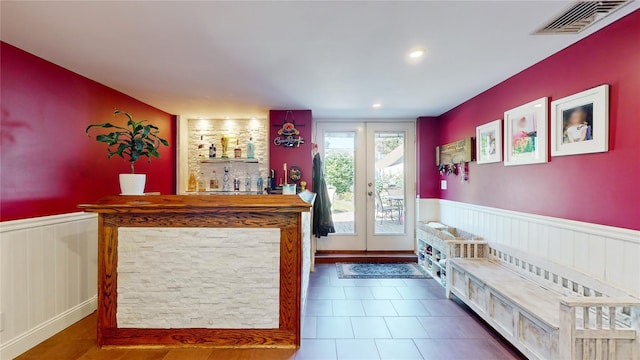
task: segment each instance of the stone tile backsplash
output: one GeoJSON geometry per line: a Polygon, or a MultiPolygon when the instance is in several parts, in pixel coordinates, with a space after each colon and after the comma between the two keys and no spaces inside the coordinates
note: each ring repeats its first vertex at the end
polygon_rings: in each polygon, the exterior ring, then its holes
{"type": "Polygon", "coordinates": [[[118,244],[117,321],[119,328],[279,328],[280,237],[280,228],[132,228],[120,227],[118,244]]]}
{"type": "Polygon", "coordinates": [[[232,178],[237,175],[241,181],[241,190],[244,190],[247,173],[251,176],[252,190],[256,190],[256,183],[258,174],[262,175],[265,184],[268,176],[269,144],[268,119],[188,119],[188,166],[189,172],[187,176],[192,173],[198,175],[203,171],[207,182],[215,169],[221,187],[222,186],[223,174],[225,166],[230,168],[230,174],[232,178]],[[247,143],[252,136],[255,147],[255,157],[259,160],[259,164],[227,163],[202,164],[199,160],[208,159],[209,147],[213,142],[217,149],[217,157],[222,156],[221,138],[224,134],[230,137],[229,150],[229,157],[233,158],[233,151],[238,141],[242,152],[242,157],[246,158],[247,143]],[[202,142],[204,145],[202,149],[197,148],[202,142]]]}

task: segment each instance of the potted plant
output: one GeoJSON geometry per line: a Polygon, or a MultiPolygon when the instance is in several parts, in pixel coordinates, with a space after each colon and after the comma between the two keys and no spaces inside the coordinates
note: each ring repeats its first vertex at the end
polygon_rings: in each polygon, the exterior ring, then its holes
{"type": "Polygon", "coordinates": [[[88,126],[85,131],[88,136],[91,129],[95,127],[115,129],[112,133],[96,135],[97,142],[107,143],[108,157],[110,160],[115,154],[126,160],[130,163],[131,174],[119,174],[120,187],[122,195],[143,195],[145,186],[146,178],[146,174],[135,174],[135,162],[145,156],[150,163],[152,157],[160,158],[158,150],[161,144],[167,146],[169,145],[168,141],[158,136],[159,128],[151,124],[146,124],[147,120],[135,121],[129,113],[118,110],[114,110],[114,117],[121,114],[126,116],[128,120],[125,127],[117,126],[110,123],[94,124],[88,126]]]}

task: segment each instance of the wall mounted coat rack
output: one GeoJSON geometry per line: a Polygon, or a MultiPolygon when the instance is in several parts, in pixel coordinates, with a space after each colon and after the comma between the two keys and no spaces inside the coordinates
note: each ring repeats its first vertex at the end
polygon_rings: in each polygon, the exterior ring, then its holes
{"type": "Polygon", "coordinates": [[[470,162],[474,160],[474,137],[470,137],[464,139],[436,147],[436,163],[438,166],[465,162],[470,162]]]}

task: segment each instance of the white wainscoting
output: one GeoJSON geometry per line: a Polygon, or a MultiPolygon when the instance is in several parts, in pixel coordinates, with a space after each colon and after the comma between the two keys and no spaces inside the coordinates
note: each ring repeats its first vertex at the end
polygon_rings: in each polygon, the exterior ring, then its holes
{"type": "Polygon", "coordinates": [[[419,220],[438,220],[445,224],[465,230],[478,235],[489,241],[503,244],[541,256],[561,264],[571,267],[628,292],[632,295],[640,298],[640,231],[537,215],[452,201],[435,199],[419,199],[419,220]]]}
{"type": "Polygon", "coordinates": [[[96,215],[79,212],[67,214],[12,221],[0,222],[0,359],[12,359],[94,311],[96,307],[97,279],[97,250],[98,228],[96,215]]]}

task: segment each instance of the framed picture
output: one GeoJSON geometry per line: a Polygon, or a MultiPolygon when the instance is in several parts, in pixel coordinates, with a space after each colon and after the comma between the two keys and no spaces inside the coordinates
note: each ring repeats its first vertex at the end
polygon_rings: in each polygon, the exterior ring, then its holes
{"type": "Polygon", "coordinates": [[[504,113],[505,130],[504,153],[504,166],[544,163],[548,162],[547,149],[547,126],[548,98],[544,97],[510,110],[504,113]]]}
{"type": "Polygon", "coordinates": [[[551,102],[551,156],[560,156],[580,154],[604,152],[608,151],[609,106],[608,102],[609,94],[609,85],[603,85],[560,99],[551,102]]]}
{"type": "Polygon", "coordinates": [[[476,127],[476,156],[478,164],[483,164],[501,162],[502,160],[502,120],[498,119],[489,123],[476,127]]]}

